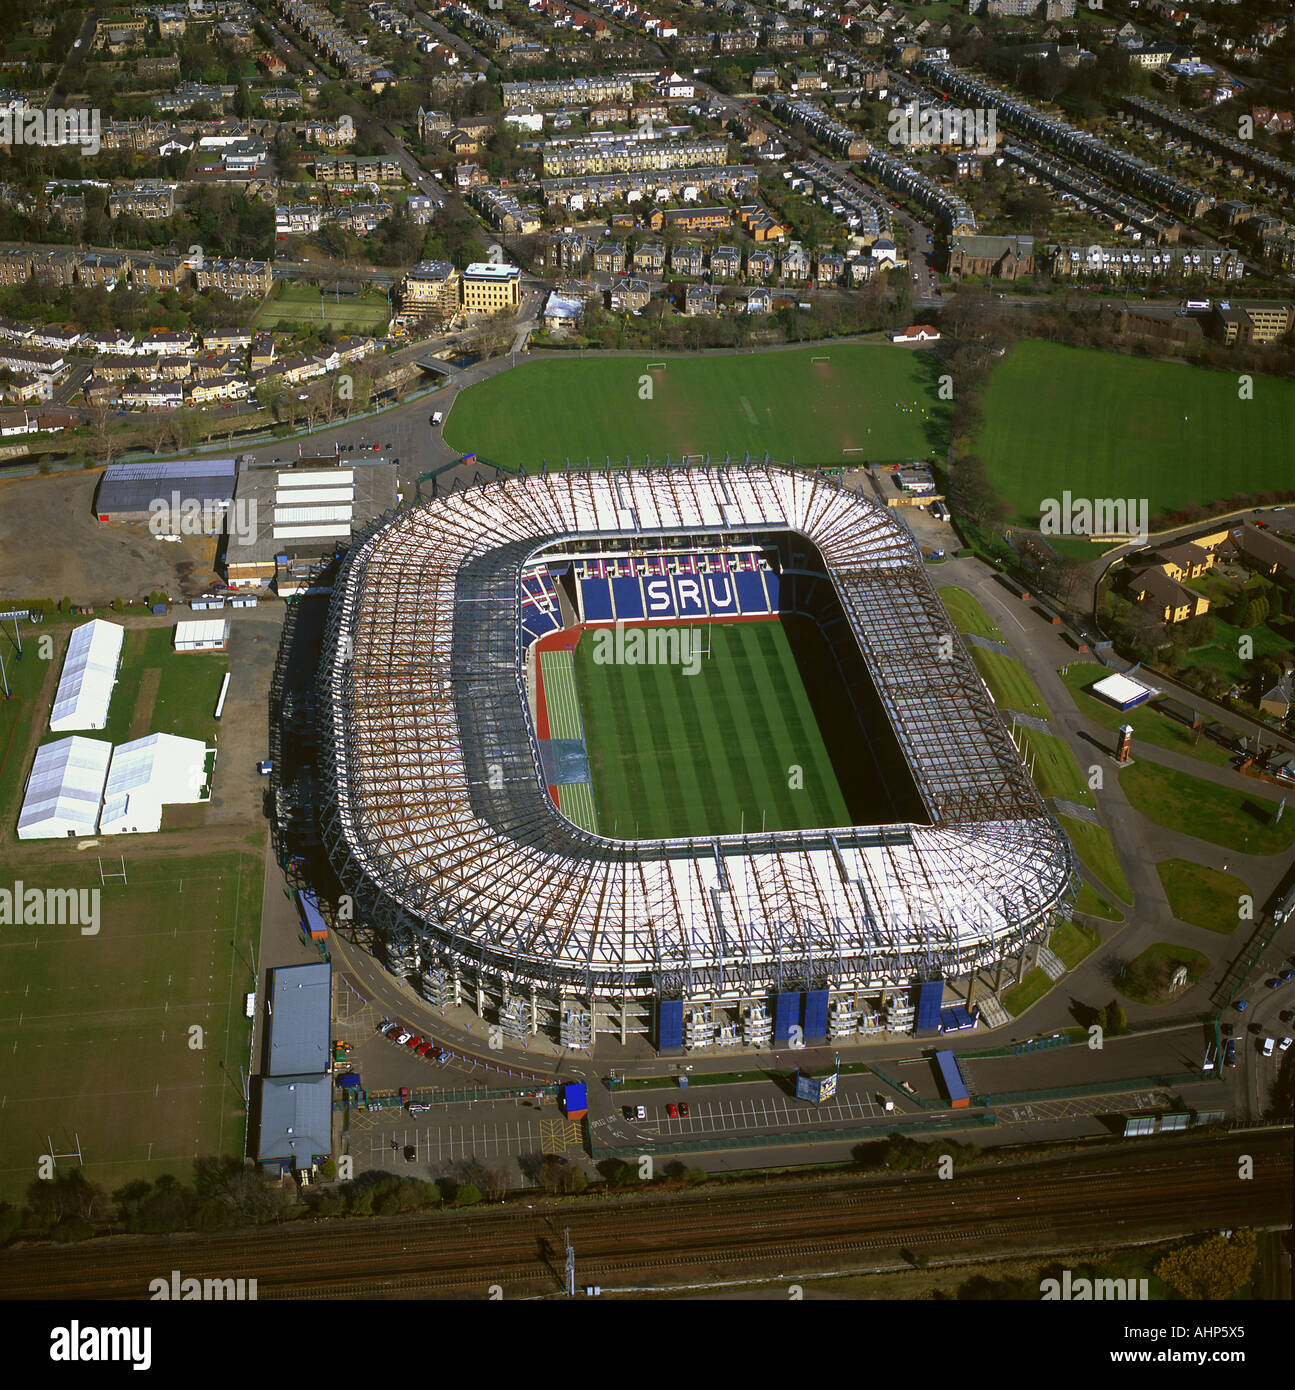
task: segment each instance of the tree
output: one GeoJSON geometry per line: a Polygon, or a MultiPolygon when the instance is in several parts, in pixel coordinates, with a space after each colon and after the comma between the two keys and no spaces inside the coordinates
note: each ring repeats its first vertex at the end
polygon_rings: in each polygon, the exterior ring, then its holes
{"type": "Polygon", "coordinates": [[[1154,1268],[1155,1275],[1186,1299],[1217,1301],[1232,1298],[1248,1283],[1257,1254],[1257,1241],[1254,1231],[1238,1230],[1230,1237],[1218,1234],[1196,1244],[1175,1250],[1161,1260],[1154,1268]]]}
{"type": "Polygon", "coordinates": [[[1122,1035],[1127,1032],[1127,1019],[1124,1010],[1117,1000],[1113,999],[1102,1012],[1102,1023],[1103,1031],[1108,1035],[1113,1037],[1122,1035]]]}
{"type": "Polygon", "coordinates": [[[471,1206],[481,1201],[482,1193],[479,1188],[469,1182],[458,1187],[455,1197],[455,1205],[461,1207],[471,1206]]]}

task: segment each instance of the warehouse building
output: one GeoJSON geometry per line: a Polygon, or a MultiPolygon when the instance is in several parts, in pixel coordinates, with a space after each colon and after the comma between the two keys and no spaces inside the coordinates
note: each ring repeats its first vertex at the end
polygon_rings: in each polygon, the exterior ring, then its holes
{"type": "Polygon", "coordinates": [[[306,467],[248,466],[237,476],[237,507],[254,522],[245,532],[230,536],[225,555],[226,575],[233,588],[274,583],[282,597],[306,590],[328,561],[348,548],[352,534],[396,506],[398,499],[395,466],[384,460],[350,462],[346,467],[324,466],[324,460],[309,460],[306,467]]]}
{"type": "Polygon", "coordinates": [[[234,494],[238,463],[232,458],[120,464],[107,467],[96,495],[95,514],[100,522],[150,523],[158,533],[215,534],[220,532],[234,494]]]}

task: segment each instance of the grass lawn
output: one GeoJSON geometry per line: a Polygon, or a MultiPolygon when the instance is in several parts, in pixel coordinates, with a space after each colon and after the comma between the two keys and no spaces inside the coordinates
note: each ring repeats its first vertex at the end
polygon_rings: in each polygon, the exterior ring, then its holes
{"type": "Polygon", "coordinates": [[[390,314],[390,305],[386,295],[373,290],[356,297],[325,297],[319,288],[282,282],[280,290],[261,305],[254,318],[254,326],[260,330],[326,327],[334,331],[376,336],[385,333],[390,314]]]}
{"type": "Polygon", "coordinates": [[[712,656],[701,659],[699,672],[689,677],[680,666],[595,662],[596,643],[585,638],[576,649],[576,673],[595,801],[602,834],[625,838],[728,834],[765,828],[774,830],[844,826],[853,823],[781,622],[745,622],[709,625],[712,656]]]}
{"type": "Polygon", "coordinates": [[[1079,662],[1062,669],[1059,674],[1073,696],[1079,713],[1113,733],[1126,723],[1134,729],[1134,754],[1137,741],[1198,758],[1201,762],[1225,767],[1230,761],[1229,753],[1202,735],[1198,742],[1190,729],[1147,705],[1123,713],[1087,691],[1088,687],[1108,674],[1105,668],[1094,662],[1079,662]]]}
{"type": "Polygon", "coordinates": [[[1189,984],[1194,984],[1208,967],[1208,960],[1201,953],[1167,943],[1156,943],[1144,950],[1115,980],[1116,989],[1127,999],[1144,1004],[1158,1004],[1170,1001],[1169,984],[1178,965],[1186,966],[1189,984]]]}
{"type": "Polygon", "coordinates": [[[984,423],[977,444],[990,476],[1023,524],[1036,525],[1044,498],[1061,499],[1065,489],[1088,498],[1147,498],[1150,514],[1241,492],[1261,492],[1290,485],[1288,440],[1295,435],[1295,382],[1255,376],[1253,401],[1239,400],[1235,374],[1028,339],[1018,342],[994,372],[983,397],[984,423]],[[1238,437],[1248,441],[1242,452],[1231,447],[1238,437]]]}
{"type": "Polygon", "coordinates": [[[975,634],[992,640],[1003,641],[1002,635],[977,599],[966,591],[955,586],[939,588],[939,595],[959,632],[975,634]]]}
{"type": "Polygon", "coordinates": [[[635,356],[533,361],[467,389],[458,396],[442,431],[447,445],[509,467],[592,460],[679,460],[684,454],[762,458],[766,452],[778,461],[805,463],[856,463],[926,458],[945,449],[947,408],[934,394],[935,361],[928,354],[897,351],[888,346],[856,344],[764,353],[699,357],[635,356]],[[651,398],[643,399],[644,379],[651,382],[651,398]],[[646,371],[651,362],[666,363],[663,370],[646,371]]]}
{"type": "Polygon", "coordinates": [[[1073,969],[1100,944],[1100,935],[1091,928],[1072,921],[1062,924],[1053,931],[1048,947],[1061,959],[1068,969],[1073,969]]]}
{"type": "Polygon", "coordinates": [[[1157,870],[1175,916],[1181,920],[1220,934],[1231,933],[1239,924],[1239,897],[1251,894],[1248,885],[1238,877],[1179,859],[1159,862],[1157,870]]]}
{"type": "Polygon", "coordinates": [[[1117,908],[1094,890],[1089,883],[1083,883],[1077,896],[1076,910],[1085,914],[1116,922],[1124,921],[1124,914],[1117,908]]]}
{"type": "Polygon", "coordinates": [[[1053,982],[1041,968],[1035,967],[1025,974],[1020,984],[1005,992],[1000,998],[1005,1009],[1014,1017],[1018,1016],[1041,998],[1052,988],[1053,982]]]}
{"type": "Polygon", "coordinates": [[[1235,790],[1147,761],[1140,761],[1119,773],[1121,785],[1132,805],[1156,824],[1228,848],[1251,854],[1275,854],[1288,849],[1295,840],[1295,817],[1285,817],[1275,829],[1269,826],[1278,801],[1266,795],[1235,790]]]}
{"type": "MultiPolygon", "coordinates": [[[[133,859],[130,846],[124,848],[129,883],[111,879],[101,890],[98,935],[82,936],[78,926],[27,925],[6,927],[0,942],[0,1050],[5,1121],[0,1128],[0,1200],[20,1200],[50,1139],[60,1153],[73,1148],[78,1134],[89,1179],[110,1191],[124,1181],[170,1173],[188,1179],[195,1156],[242,1153],[244,1117],[239,1068],[248,1066],[251,1024],[244,1016],[244,993],[256,986],[249,945],[259,934],[263,868],[260,855],[232,853],[182,860],[133,859]]],[[[27,887],[86,888],[100,886],[95,858],[64,854],[23,870],[27,887]]]]}
{"type": "Polygon", "coordinates": [[[1131,902],[1132,894],[1109,833],[1104,827],[1061,815],[1058,820],[1071,842],[1083,865],[1124,902],[1131,902]]]}
{"type": "Polygon", "coordinates": [[[1032,679],[1019,661],[1002,653],[982,648],[971,648],[970,654],[999,710],[1012,710],[1046,719],[1051,717],[1050,712],[1032,679]]]}
{"type": "Polygon", "coordinates": [[[1026,767],[1031,768],[1036,786],[1043,795],[1061,797],[1083,805],[1096,806],[1096,800],[1070,748],[1061,738],[1022,726],[1017,726],[1016,735],[1026,767]]]}

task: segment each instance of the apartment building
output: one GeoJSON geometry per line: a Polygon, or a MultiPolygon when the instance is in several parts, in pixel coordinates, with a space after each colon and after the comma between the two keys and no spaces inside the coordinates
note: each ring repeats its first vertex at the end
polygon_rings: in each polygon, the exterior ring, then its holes
{"type": "Polygon", "coordinates": [[[472,263],[464,271],[462,277],[462,307],[469,312],[487,314],[516,310],[520,304],[521,271],[519,267],[489,263],[472,263]]]}

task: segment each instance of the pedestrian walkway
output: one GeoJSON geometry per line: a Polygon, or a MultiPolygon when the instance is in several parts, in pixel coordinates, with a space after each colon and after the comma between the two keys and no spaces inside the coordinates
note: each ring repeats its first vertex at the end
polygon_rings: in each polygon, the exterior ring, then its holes
{"type": "Polygon", "coordinates": [[[1097,825],[1101,825],[1100,817],[1094,808],[1059,797],[1050,798],[1055,813],[1097,825]]]}
{"type": "Polygon", "coordinates": [[[1067,968],[1062,960],[1046,946],[1040,946],[1037,957],[1037,964],[1054,983],[1060,980],[1067,971],[1067,968]]]}
{"type": "Polygon", "coordinates": [[[1011,655],[1010,649],[1002,642],[987,638],[975,633],[962,633],[964,642],[969,646],[978,647],[997,652],[1007,656],[1011,655]]]}
{"type": "Polygon", "coordinates": [[[1012,1022],[1011,1017],[995,994],[987,994],[977,997],[976,1003],[989,1029],[1006,1026],[1012,1022]]]}
{"type": "Polygon", "coordinates": [[[1050,726],[1048,721],[1041,718],[1013,710],[1008,709],[1003,712],[1011,721],[1024,727],[1034,729],[1046,733],[1050,732],[1050,726]]]}

